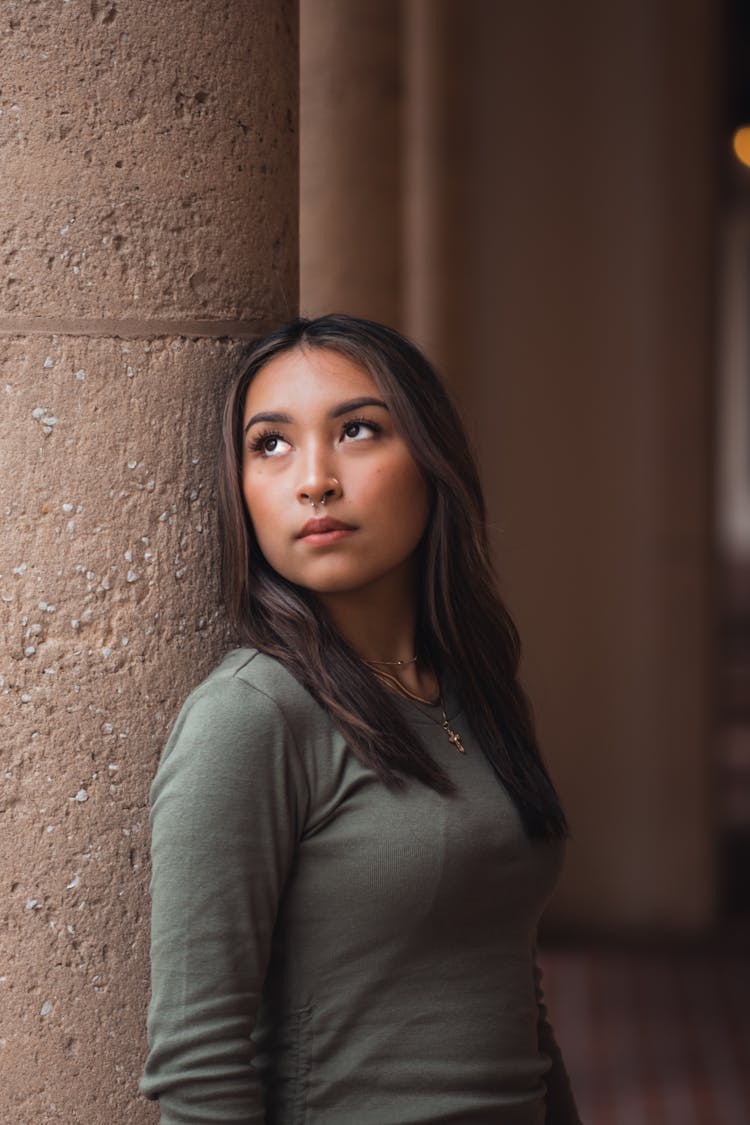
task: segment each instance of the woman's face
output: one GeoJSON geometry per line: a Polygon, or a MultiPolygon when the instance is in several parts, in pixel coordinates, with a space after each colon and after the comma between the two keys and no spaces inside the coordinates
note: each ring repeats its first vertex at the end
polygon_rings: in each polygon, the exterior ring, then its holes
{"type": "Polygon", "coordinates": [[[267,562],[287,580],[323,595],[359,591],[400,570],[407,576],[429,515],[429,495],[427,486],[371,374],[344,356],[330,349],[298,347],[270,359],[253,378],[246,396],[243,421],[242,491],[258,542],[267,562]],[[311,529],[310,521],[336,520],[346,526],[338,530],[311,529]]]}

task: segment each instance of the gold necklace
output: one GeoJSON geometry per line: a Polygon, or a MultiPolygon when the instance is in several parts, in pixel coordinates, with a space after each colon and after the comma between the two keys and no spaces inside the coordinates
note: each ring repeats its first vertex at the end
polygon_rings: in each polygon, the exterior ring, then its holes
{"type": "MultiPolygon", "coordinates": [[[[451,726],[448,720],[443,701],[442,692],[439,686],[437,700],[429,700],[414,693],[392,674],[373,667],[376,675],[389,681],[406,697],[413,701],[422,703],[431,706],[439,705],[441,710],[441,720],[438,719],[419,708],[420,712],[437,725],[441,726],[449,740],[461,753],[466,753],[462,743],[461,737],[451,726]]],[[[375,662],[366,661],[371,667],[375,662]]]]}

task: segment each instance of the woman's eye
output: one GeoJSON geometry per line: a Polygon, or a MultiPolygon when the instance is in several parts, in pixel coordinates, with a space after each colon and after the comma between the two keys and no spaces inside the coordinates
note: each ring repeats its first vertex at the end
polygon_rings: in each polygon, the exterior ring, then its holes
{"type": "Polygon", "coordinates": [[[369,437],[374,433],[378,432],[381,428],[378,424],[361,419],[347,421],[342,429],[345,436],[353,440],[369,437]]]}
{"type": "Polygon", "coordinates": [[[280,434],[274,433],[265,433],[257,436],[252,443],[251,448],[253,452],[259,453],[264,456],[275,456],[285,451],[283,447],[288,444],[280,434]]]}

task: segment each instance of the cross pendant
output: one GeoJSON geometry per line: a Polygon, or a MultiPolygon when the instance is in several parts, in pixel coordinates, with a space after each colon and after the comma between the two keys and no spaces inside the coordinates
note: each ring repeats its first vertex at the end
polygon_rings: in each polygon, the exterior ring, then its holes
{"type": "Polygon", "coordinates": [[[442,724],[451,743],[454,744],[461,753],[465,753],[465,750],[462,744],[459,734],[452,729],[446,719],[442,724]]]}

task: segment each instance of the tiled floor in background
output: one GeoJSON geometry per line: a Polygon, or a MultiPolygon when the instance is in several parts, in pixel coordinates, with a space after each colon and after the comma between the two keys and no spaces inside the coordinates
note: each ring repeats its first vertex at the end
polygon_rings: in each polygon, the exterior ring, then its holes
{"type": "Polygon", "coordinates": [[[750,945],[746,950],[657,952],[544,948],[540,955],[545,995],[555,1033],[562,1049],[584,1125],[750,1125],[750,945]]]}

